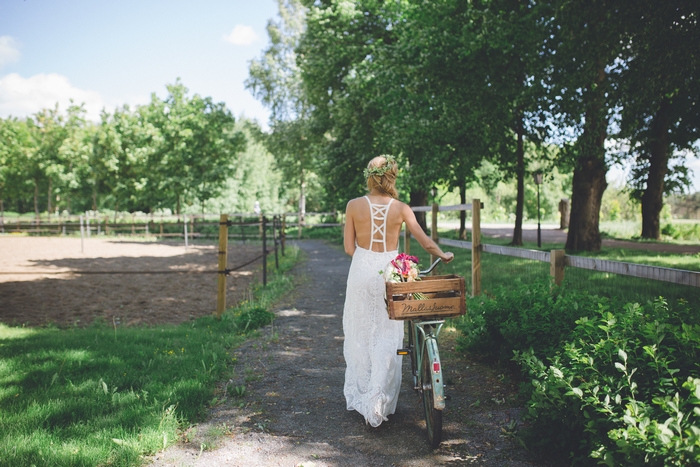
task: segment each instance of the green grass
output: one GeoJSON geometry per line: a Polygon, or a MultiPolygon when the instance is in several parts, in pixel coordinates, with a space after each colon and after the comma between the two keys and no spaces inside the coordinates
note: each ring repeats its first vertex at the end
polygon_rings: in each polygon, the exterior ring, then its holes
{"type": "Polygon", "coordinates": [[[250,299],[227,311],[220,320],[208,316],[186,324],[126,328],[97,324],[85,329],[17,328],[0,325],[0,466],[94,466],[98,465],[131,466],[141,464],[143,455],[153,453],[169,445],[177,438],[179,429],[199,419],[210,406],[218,402],[214,394],[215,383],[231,376],[232,363],[229,350],[242,342],[255,327],[269,323],[273,315],[266,310],[293,287],[292,278],[284,274],[298,259],[298,249],[288,248],[285,257],[280,257],[280,271],[274,269],[274,257],[269,265],[268,287],[254,286],[250,299]]]}

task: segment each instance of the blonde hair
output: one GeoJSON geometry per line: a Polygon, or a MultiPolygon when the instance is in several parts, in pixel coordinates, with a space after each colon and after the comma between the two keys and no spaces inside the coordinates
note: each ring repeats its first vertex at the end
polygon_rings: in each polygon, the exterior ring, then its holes
{"type": "Polygon", "coordinates": [[[398,200],[398,193],[395,187],[398,170],[398,165],[393,157],[388,155],[382,155],[374,158],[369,162],[365,174],[367,181],[367,187],[370,192],[375,189],[398,200]]]}

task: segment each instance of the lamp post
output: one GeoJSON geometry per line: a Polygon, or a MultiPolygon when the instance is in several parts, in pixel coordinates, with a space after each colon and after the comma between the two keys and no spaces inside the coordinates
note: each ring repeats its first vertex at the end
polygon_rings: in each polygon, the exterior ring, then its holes
{"type": "Polygon", "coordinates": [[[537,229],[537,243],[539,249],[541,246],[541,235],[540,212],[540,186],[543,181],[543,174],[540,172],[536,172],[534,175],[534,181],[537,186],[537,216],[538,220],[537,229]]]}

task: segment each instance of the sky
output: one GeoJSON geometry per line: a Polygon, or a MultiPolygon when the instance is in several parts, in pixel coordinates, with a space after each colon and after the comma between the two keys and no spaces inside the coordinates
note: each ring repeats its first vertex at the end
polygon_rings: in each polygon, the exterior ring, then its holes
{"type": "Polygon", "coordinates": [[[277,17],[277,0],[120,0],[116,1],[84,0],[0,0],[0,117],[26,117],[57,103],[65,111],[71,98],[77,103],[85,103],[88,118],[97,121],[103,108],[111,113],[117,106],[146,104],[154,92],[161,98],[167,95],[166,85],[174,83],[179,77],[190,93],[212,98],[216,102],[224,102],[236,117],[245,116],[256,120],[266,129],[269,113],[244,86],[250,60],[260,57],[268,42],[266,27],[268,20],[277,17]]]}
{"type": "MultiPolygon", "coordinates": [[[[191,92],[226,104],[236,118],[243,116],[256,120],[266,130],[270,112],[244,87],[251,59],[259,58],[268,44],[266,26],[269,19],[277,18],[277,0],[115,0],[0,0],[0,118],[29,116],[44,108],[53,108],[57,102],[64,111],[72,99],[77,103],[85,103],[88,118],[98,122],[102,109],[112,112],[117,106],[147,104],[153,92],[163,99],[167,93],[166,86],[179,78],[191,92]]],[[[693,173],[694,190],[700,190],[700,158],[690,158],[687,162],[693,173]]],[[[610,182],[622,182],[625,178],[625,168],[613,167],[607,176],[610,182]]]]}

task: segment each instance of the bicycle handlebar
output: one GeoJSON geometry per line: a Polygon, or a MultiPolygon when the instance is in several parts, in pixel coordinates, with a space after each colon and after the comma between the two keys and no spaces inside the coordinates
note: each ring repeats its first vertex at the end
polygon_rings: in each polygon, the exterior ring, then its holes
{"type": "Polygon", "coordinates": [[[422,276],[429,274],[435,268],[440,261],[441,263],[441,258],[437,258],[430,267],[426,270],[419,271],[419,275],[422,276]]]}

